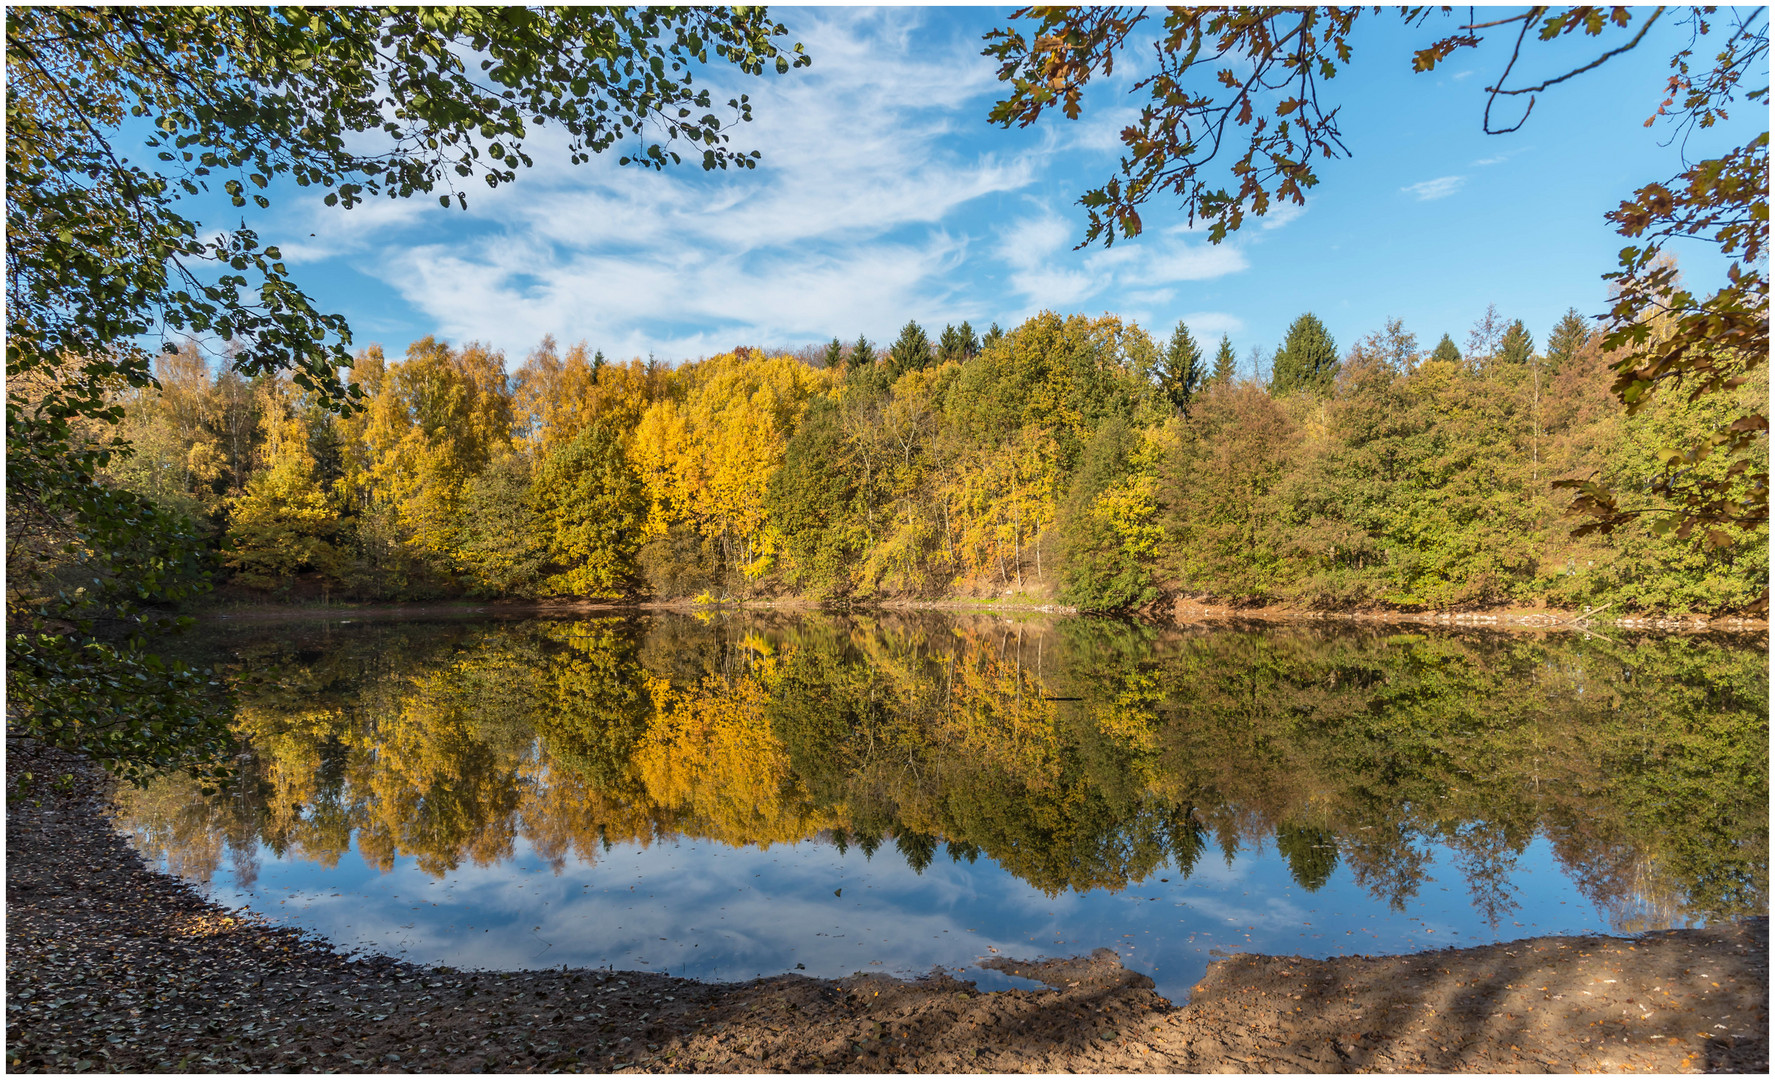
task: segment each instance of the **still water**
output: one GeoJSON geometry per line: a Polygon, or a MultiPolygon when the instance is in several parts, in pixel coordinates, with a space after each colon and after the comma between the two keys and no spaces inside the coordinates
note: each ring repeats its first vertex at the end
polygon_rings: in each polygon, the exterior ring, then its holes
{"type": "Polygon", "coordinates": [[[865,970],[917,975],[943,966],[990,989],[1029,984],[977,963],[1113,950],[1179,1002],[1215,955],[1239,951],[1325,956],[1435,949],[1550,933],[1645,930],[1768,910],[1768,670],[1765,638],[1538,636],[1362,628],[1168,628],[1105,620],[720,614],[571,620],[388,622],[340,620],[211,628],[190,645],[239,685],[240,782],[212,797],[180,777],[124,793],[121,825],[144,854],[234,904],[354,947],[463,968],[605,966],[728,981],[791,971],[830,977],[865,970]]]}

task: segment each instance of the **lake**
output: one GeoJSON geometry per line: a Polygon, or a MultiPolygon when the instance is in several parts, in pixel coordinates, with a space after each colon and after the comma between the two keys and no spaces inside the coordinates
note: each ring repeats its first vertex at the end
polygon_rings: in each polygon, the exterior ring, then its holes
{"type": "Polygon", "coordinates": [[[243,750],[236,784],[207,798],[183,776],[122,791],[119,824],[149,861],[203,885],[212,899],[327,935],[337,945],[461,968],[614,967],[728,981],[793,971],[830,978],[865,971],[919,976],[941,966],[990,990],[1032,984],[977,963],[1114,950],[1179,1003],[1215,955],[1245,951],[1322,957],[1438,949],[1544,934],[1664,928],[1768,911],[1768,684],[1767,637],[1535,634],[1358,625],[1172,627],[1094,618],[720,612],[579,619],[334,619],[209,623],[178,647],[233,678],[243,750]]]}

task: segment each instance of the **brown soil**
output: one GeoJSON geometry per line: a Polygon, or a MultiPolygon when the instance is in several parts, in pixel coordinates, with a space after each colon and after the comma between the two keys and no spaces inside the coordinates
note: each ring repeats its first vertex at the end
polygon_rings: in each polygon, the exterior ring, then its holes
{"type": "Polygon", "coordinates": [[[1213,964],[1185,1007],[1174,1007],[1106,950],[1086,958],[996,966],[1047,983],[1050,990],[987,993],[943,975],[911,982],[864,974],[830,982],[789,975],[738,984],[707,984],[636,971],[466,972],[339,956],[322,942],[207,903],[188,885],[147,869],[108,822],[109,781],[82,762],[22,740],[8,739],[8,790],[25,770],[36,782],[7,808],[7,1065],[15,1071],[610,1071],[1258,1072],[1375,1071],[1767,1071],[1768,1059],[1768,920],[1626,938],[1548,938],[1406,956],[1320,960],[1237,955],[1213,964]],[[69,773],[65,789],[45,782],[69,773]]]}

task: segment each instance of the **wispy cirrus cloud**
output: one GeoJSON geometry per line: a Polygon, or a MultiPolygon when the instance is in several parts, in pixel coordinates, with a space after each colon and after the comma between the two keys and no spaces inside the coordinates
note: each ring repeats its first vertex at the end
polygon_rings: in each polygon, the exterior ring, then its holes
{"type": "Polygon", "coordinates": [[[892,336],[910,316],[934,330],[946,322],[1013,324],[1040,309],[1104,311],[1171,324],[1180,305],[1203,304],[1202,284],[1247,270],[1251,252],[1305,210],[1281,203],[1253,229],[1218,246],[1207,243],[1204,224],[1162,217],[1139,240],[1075,251],[1085,229],[1076,193],[1114,172],[1121,126],[1135,114],[1113,94],[1091,123],[1052,123],[1026,131],[997,132],[985,117],[1002,89],[993,66],[954,18],[906,10],[792,9],[784,18],[815,60],[812,67],[759,81],[714,68],[705,76],[715,98],[750,93],[756,120],[734,130],[735,145],[764,151],[758,168],[708,175],[691,165],[655,172],[617,166],[614,153],[571,167],[560,134],[542,128],[526,144],[536,163],[508,187],[470,192],[468,214],[422,199],[366,203],[348,212],[314,206],[284,219],[285,255],[322,272],[342,266],[374,280],[409,316],[382,325],[493,345],[515,362],[546,333],[564,341],[584,340],[614,356],[655,354],[677,360],[749,344],[792,345],[866,333],[877,341],[892,336]]]}
{"type": "Polygon", "coordinates": [[[1441,177],[1402,187],[1400,190],[1415,197],[1419,201],[1431,201],[1447,197],[1456,193],[1465,185],[1466,176],[1455,175],[1441,177]]]}

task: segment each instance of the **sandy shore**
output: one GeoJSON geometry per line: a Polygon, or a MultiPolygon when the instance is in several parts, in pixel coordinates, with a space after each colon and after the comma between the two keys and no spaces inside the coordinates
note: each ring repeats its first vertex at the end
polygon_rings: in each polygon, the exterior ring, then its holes
{"type": "Polygon", "coordinates": [[[9,738],[7,778],[29,769],[40,784],[7,806],[7,1066],[14,1071],[430,1071],[871,1072],[1768,1071],[1768,920],[1626,938],[1534,938],[1492,947],[1324,961],[1239,954],[1212,965],[1186,1005],[1176,1008],[1109,954],[1003,968],[1047,983],[1050,990],[985,993],[950,977],[907,982],[864,974],[831,982],[789,975],[737,984],[705,984],[637,971],[467,972],[340,956],[328,944],[207,903],[188,885],[147,869],[108,822],[109,782],[79,761],[9,738]],[[65,790],[42,787],[43,778],[72,772],[65,790]]]}

